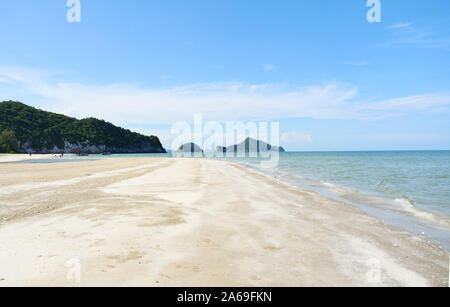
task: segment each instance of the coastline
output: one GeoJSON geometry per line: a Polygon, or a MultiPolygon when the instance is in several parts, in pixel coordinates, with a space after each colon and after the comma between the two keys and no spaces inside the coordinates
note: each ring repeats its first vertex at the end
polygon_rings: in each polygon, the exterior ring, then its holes
{"type": "MultiPolygon", "coordinates": [[[[11,163],[22,162],[38,160],[56,160],[55,155],[58,156],[57,154],[34,154],[30,156],[29,154],[0,154],[0,163],[11,163]]],[[[75,158],[77,156],[73,154],[65,154],[64,157],[66,160],[75,158]]]]}
{"type": "MultiPolygon", "coordinates": [[[[294,167],[291,157],[280,157],[280,165],[274,168],[263,167],[258,159],[224,159],[230,161],[289,183],[309,192],[317,193],[327,198],[359,208],[367,214],[377,218],[384,223],[399,229],[421,236],[425,236],[439,246],[444,247],[448,252],[450,248],[450,218],[445,207],[436,208],[436,202],[447,199],[442,181],[437,189],[440,200],[436,198],[436,193],[426,200],[420,189],[429,190],[429,186],[425,185],[419,186],[417,178],[409,178],[410,186],[416,186],[418,190],[412,191],[401,187],[397,190],[395,185],[389,185],[389,194],[377,189],[379,184],[384,181],[398,180],[398,169],[396,174],[386,173],[382,174],[374,172],[370,169],[374,162],[370,161],[366,168],[370,173],[362,171],[360,166],[348,170],[349,173],[356,172],[357,176],[342,174],[342,170],[334,165],[328,165],[328,161],[323,161],[322,156],[333,155],[333,161],[339,161],[344,165],[350,162],[341,157],[342,152],[334,153],[325,152],[315,156],[314,162],[309,155],[312,153],[289,153],[289,155],[296,154],[301,154],[301,160],[296,159],[294,167]],[[345,179],[333,177],[339,170],[345,179]],[[317,170],[318,161],[322,161],[321,170],[317,170]],[[316,170],[315,174],[311,173],[312,168],[316,170]],[[309,169],[303,166],[311,164],[309,169]],[[327,169],[327,174],[324,174],[323,169],[327,169]],[[303,165],[300,170],[297,165],[303,165]],[[363,179],[361,174],[366,175],[363,179]],[[366,184],[370,182],[370,187],[366,184]]],[[[445,169],[439,174],[433,174],[433,181],[436,176],[445,176],[445,169]]],[[[423,152],[411,151],[403,152],[410,155],[423,152]]],[[[422,179],[431,174],[421,173],[422,179]]],[[[408,178],[409,174],[404,173],[402,178],[408,178]]],[[[374,161],[381,155],[373,156],[374,161]]],[[[380,154],[385,155],[389,153],[384,151],[380,154]]],[[[384,159],[393,158],[384,156],[384,159]]],[[[363,152],[367,155],[373,153],[363,152]]]]}
{"type": "Polygon", "coordinates": [[[418,235],[423,235],[439,246],[445,248],[448,252],[450,249],[450,220],[449,216],[435,211],[431,211],[417,207],[403,199],[391,199],[383,195],[372,192],[362,192],[357,189],[338,185],[320,180],[299,177],[290,173],[282,172],[278,170],[270,171],[256,167],[235,162],[245,167],[294,185],[306,191],[317,193],[323,196],[359,209],[371,216],[379,219],[384,223],[399,229],[418,235]]]}
{"type": "Polygon", "coordinates": [[[86,162],[81,165],[72,162],[43,165],[35,164],[0,164],[0,171],[13,175],[0,179],[0,242],[0,281],[0,286],[21,285],[73,285],[66,279],[67,271],[66,262],[72,259],[79,259],[82,274],[80,285],[199,286],[448,286],[448,252],[431,243],[427,239],[386,225],[356,208],[303,189],[232,162],[205,159],[145,158],[117,158],[86,162]]]}

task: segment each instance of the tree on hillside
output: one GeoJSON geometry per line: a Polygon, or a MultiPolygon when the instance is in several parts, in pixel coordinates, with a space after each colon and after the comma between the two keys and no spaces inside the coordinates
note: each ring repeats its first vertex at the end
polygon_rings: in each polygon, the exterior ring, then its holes
{"type": "Polygon", "coordinates": [[[9,153],[13,153],[18,152],[18,141],[14,132],[9,130],[4,130],[0,135],[0,152],[9,153]]]}
{"type": "Polygon", "coordinates": [[[27,144],[26,148],[20,148],[25,151],[30,150],[36,152],[42,152],[49,153],[55,151],[65,151],[67,143],[73,146],[81,146],[81,144],[89,144],[101,148],[105,148],[105,151],[142,152],[153,152],[164,153],[165,151],[157,136],[147,136],[132,132],[99,119],[89,118],[80,120],[62,115],[44,111],[28,106],[19,102],[9,101],[0,102],[0,133],[5,130],[13,131],[20,144],[27,144]]]}

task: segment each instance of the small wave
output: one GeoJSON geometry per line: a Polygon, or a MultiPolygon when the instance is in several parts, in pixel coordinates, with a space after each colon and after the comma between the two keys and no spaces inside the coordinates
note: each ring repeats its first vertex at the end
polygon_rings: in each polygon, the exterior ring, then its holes
{"type": "Polygon", "coordinates": [[[334,184],[329,182],[323,181],[318,181],[331,192],[332,192],[340,196],[349,195],[358,193],[358,191],[352,188],[334,184]]]}
{"type": "Polygon", "coordinates": [[[409,213],[412,214],[417,217],[435,222],[439,222],[438,218],[433,214],[428,212],[423,211],[416,207],[415,205],[416,203],[414,199],[406,197],[401,197],[403,198],[399,198],[395,199],[396,204],[400,206],[404,210],[409,213]]]}
{"type": "MultiPolygon", "coordinates": [[[[406,191],[397,190],[398,182],[405,183],[406,178],[401,178],[394,173],[389,176],[381,176],[375,179],[373,183],[372,190],[366,191],[356,187],[351,187],[352,183],[358,187],[358,183],[353,180],[343,180],[349,185],[342,185],[329,182],[324,180],[318,176],[306,176],[298,169],[292,166],[287,167],[267,169],[256,163],[242,163],[242,161],[233,161],[261,172],[265,174],[290,183],[299,187],[307,191],[313,192],[337,201],[360,208],[369,215],[379,218],[387,224],[412,233],[425,235],[434,241],[450,249],[450,243],[448,234],[450,230],[450,217],[446,214],[441,214],[437,212],[431,212],[427,210],[427,206],[421,201],[417,201],[408,195],[405,195],[406,191]]],[[[443,178],[448,177],[444,173],[443,178]]],[[[441,176],[439,173],[435,176],[441,176]]],[[[321,172],[317,172],[319,176],[321,172]]]]}
{"type": "MultiPolygon", "coordinates": [[[[373,194],[362,192],[356,189],[339,185],[321,180],[314,180],[287,173],[284,178],[293,180],[295,183],[299,183],[299,178],[310,183],[301,186],[307,189],[309,189],[324,195],[344,202],[348,201],[352,204],[357,205],[359,204],[373,206],[390,210],[391,211],[396,211],[405,215],[413,216],[420,220],[424,220],[449,227],[450,225],[449,220],[447,217],[422,210],[416,206],[416,201],[414,198],[406,196],[402,196],[398,198],[390,198],[386,196],[373,194]]],[[[398,191],[391,191],[393,195],[398,194],[398,191]]]]}

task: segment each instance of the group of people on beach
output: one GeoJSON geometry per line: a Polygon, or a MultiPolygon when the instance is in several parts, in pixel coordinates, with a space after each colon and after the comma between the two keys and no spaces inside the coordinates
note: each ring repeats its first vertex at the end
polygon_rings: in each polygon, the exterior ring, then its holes
{"type": "MultiPolygon", "coordinates": [[[[54,155],[54,158],[59,158],[57,157],[62,158],[64,157],[64,153],[61,153],[61,155],[60,153],[58,157],[58,155],[54,155]]],[[[32,157],[32,153],[30,151],[29,156],[32,157]]]]}

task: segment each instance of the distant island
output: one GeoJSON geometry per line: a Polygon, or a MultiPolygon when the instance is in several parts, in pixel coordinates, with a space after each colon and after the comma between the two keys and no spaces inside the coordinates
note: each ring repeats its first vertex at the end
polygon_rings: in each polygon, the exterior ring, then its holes
{"type": "Polygon", "coordinates": [[[242,142],[238,144],[225,147],[221,146],[217,146],[216,151],[219,153],[237,153],[242,152],[249,153],[272,152],[286,152],[282,147],[273,146],[263,141],[257,140],[250,138],[248,138],[242,142]]]}
{"type": "Polygon", "coordinates": [[[0,105],[0,152],[39,153],[90,153],[94,154],[107,152],[112,153],[167,153],[157,136],[145,136],[116,126],[103,120],[89,118],[80,120],[66,116],[37,109],[15,101],[2,101],[0,105]]]}
{"type": "Polygon", "coordinates": [[[193,143],[187,143],[183,145],[175,152],[178,153],[203,153],[203,151],[201,147],[193,143]]]}

